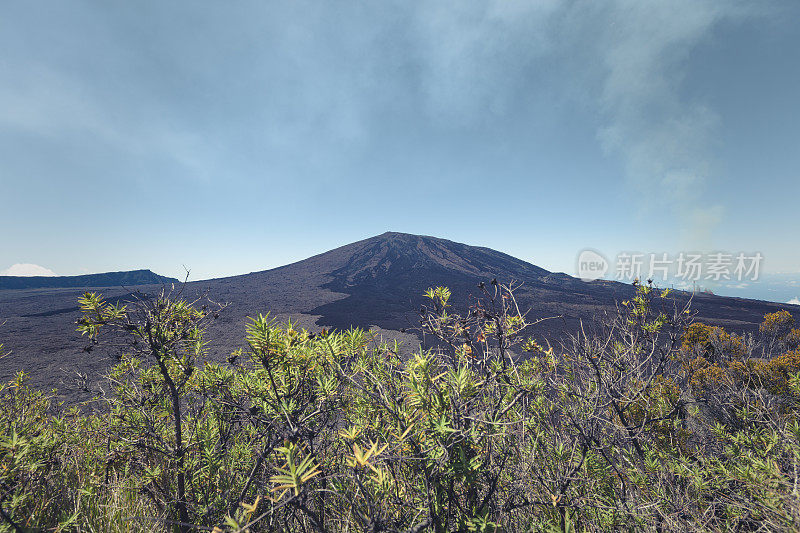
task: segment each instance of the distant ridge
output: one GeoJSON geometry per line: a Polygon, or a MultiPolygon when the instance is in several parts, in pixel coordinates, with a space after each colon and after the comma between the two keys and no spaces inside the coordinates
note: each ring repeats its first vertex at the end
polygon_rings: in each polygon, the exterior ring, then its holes
{"type": "Polygon", "coordinates": [[[0,290],[19,289],[64,288],[116,287],[157,284],[176,283],[177,279],[158,275],[147,269],[140,270],[113,272],[73,276],[0,276],[0,290]]]}

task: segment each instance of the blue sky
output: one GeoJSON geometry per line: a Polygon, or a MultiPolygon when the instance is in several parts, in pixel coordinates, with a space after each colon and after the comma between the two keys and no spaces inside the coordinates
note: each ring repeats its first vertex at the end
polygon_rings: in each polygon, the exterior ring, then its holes
{"type": "Polygon", "coordinates": [[[25,262],[63,275],[140,268],[178,277],[187,266],[193,280],[267,269],[389,230],[433,235],[501,250],[551,270],[573,272],[577,253],[588,246],[613,256],[622,251],[669,252],[704,250],[762,252],[766,272],[800,272],[798,208],[800,171],[800,1],[746,2],[707,0],[404,2],[5,2],[0,23],[0,181],[2,235],[0,269],[25,262]]]}

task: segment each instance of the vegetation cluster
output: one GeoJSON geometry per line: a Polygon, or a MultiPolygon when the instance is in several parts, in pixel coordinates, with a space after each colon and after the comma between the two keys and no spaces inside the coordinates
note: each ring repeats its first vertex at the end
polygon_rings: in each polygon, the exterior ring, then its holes
{"type": "Polygon", "coordinates": [[[28,388],[24,373],[0,388],[0,531],[351,531],[355,532],[580,531],[637,530],[660,531],[780,531],[800,528],[800,403],[800,334],[789,312],[767,314],[758,335],[742,336],[692,321],[691,310],[650,284],[636,284],[636,295],[593,331],[584,331],[556,346],[543,346],[525,332],[533,322],[516,304],[513,287],[494,282],[479,285],[478,294],[462,314],[452,309],[448,288],[430,288],[419,322],[430,347],[404,359],[397,343],[386,343],[362,329],[315,333],[260,315],[249,320],[245,348],[232,353],[225,364],[205,362],[207,324],[225,310],[209,300],[189,301],[170,291],[128,306],[113,305],[94,293],[83,295],[78,329],[88,340],[87,350],[101,353],[118,343],[118,360],[94,402],[81,406],[60,405],[51,393],[28,388]]]}

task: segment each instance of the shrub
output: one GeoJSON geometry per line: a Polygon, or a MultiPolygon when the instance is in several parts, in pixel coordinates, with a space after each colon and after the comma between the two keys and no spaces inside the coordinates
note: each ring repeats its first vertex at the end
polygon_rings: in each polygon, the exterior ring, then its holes
{"type": "Polygon", "coordinates": [[[796,406],[800,352],[794,351],[769,359],[753,359],[751,342],[717,328],[689,324],[690,312],[671,301],[669,292],[637,284],[635,296],[598,333],[574,336],[555,348],[526,335],[533,321],[517,308],[513,287],[495,282],[478,287],[478,296],[463,314],[452,308],[447,288],[430,289],[420,315],[421,331],[437,340],[435,347],[401,359],[399,347],[362,330],[314,333],[260,314],[248,321],[244,348],[232,354],[227,363],[203,363],[206,326],[221,310],[206,300],[188,301],[166,292],[128,307],[110,305],[96,293],[80,299],[84,314],[79,325],[94,349],[124,340],[125,352],[108,376],[109,386],[94,411],[70,410],[25,385],[23,375],[0,389],[2,440],[0,463],[2,530],[37,528],[85,530],[344,531],[595,531],[648,529],[661,531],[794,530],[798,528],[797,466],[800,455],[800,428],[796,406]]]}
{"type": "Polygon", "coordinates": [[[765,315],[763,322],[759,325],[759,330],[765,338],[765,349],[767,356],[774,355],[776,351],[781,352],[792,347],[791,344],[796,344],[799,336],[796,330],[792,331],[795,322],[793,316],[786,310],[779,311],[765,315]]]}

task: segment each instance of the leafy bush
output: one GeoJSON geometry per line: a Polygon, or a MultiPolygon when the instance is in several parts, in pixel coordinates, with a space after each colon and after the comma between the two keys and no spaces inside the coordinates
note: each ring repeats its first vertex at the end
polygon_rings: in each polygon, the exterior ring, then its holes
{"type": "Polygon", "coordinates": [[[677,306],[668,292],[637,284],[637,294],[599,331],[545,346],[526,334],[532,322],[516,305],[513,288],[494,282],[484,286],[463,315],[452,309],[449,289],[431,288],[420,314],[421,331],[435,339],[434,347],[403,359],[396,343],[389,344],[360,329],[315,333],[260,315],[249,320],[245,348],[230,355],[227,363],[203,363],[206,325],[223,309],[209,301],[190,301],[166,292],[128,307],[110,305],[95,293],[83,296],[80,328],[92,350],[115,344],[125,349],[94,406],[69,409],[27,386],[23,374],[0,389],[0,491],[1,530],[48,529],[56,530],[373,531],[418,531],[795,530],[800,525],[797,484],[800,453],[800,423],[797,416],[799,351],[769,352],[791,346],[793,331],[784,317],[766,319],[761,342],[691,322],[690,309],[677,306]]]}

